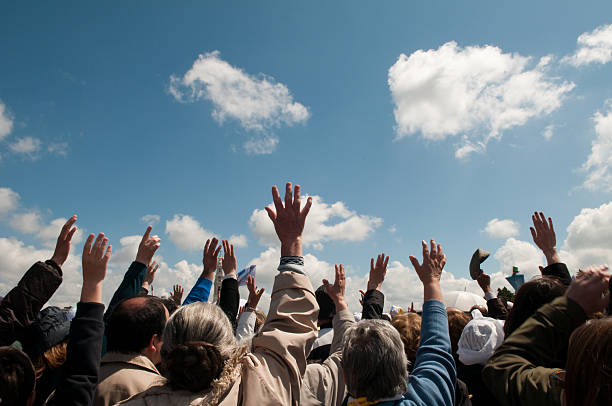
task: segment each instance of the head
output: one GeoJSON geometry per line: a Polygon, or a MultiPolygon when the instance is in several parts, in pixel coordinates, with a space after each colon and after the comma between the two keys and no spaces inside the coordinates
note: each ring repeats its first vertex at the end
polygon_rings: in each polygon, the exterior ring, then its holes
{"type": "Polygon", "coordinates": [[[447,308],[447,312],[450,338],[453,357],[457,360],[458,359],[457,352],[458,346],[458,342],[465,327],[469,322],[471,320],[471,316],[467,313],[458,309],[454,308],[447,308]]]}
{"type": "Polygon", "coordinates": [[[127,354],[141,354],[147,356],[155,365],[161,361],[162,335],[168,316],[168,311],[159,298],[152,296],[140,296],[124,300],[118,304],[112,312],[108,322],[107,333],[107,350],[127,354]]]}
{"type": "Polygon", "coordinates": [[[168,297],[162,297],[160,299],[168,311],[168,314],[171,315],[180,307],[174,300],[168,297]]]}
{"type": "Polygon", "coordinates": [[[484,365],[493,354],[496,349],[502,344],[504,337],[502,322],[488,317],[479,317],[472,320],[466,325],[461,334],[458,343],[458,348],[457,352],[459,360],[465,365],[472,365],[477,364],[484,365]]]}
{"type": "Polygon", "coordinates": [[[28,356],[21,351],[11,347],[0,347],[0,397],[2,405],[28,406],[33,404],[35,396],[35,373],[34,368],[28,356]]]}
{"type": "Polygon", "coordinates": [[[368,401],[375,401],[382,398],[392,397],[406,392],[408,375],[407,360],[400,334],[390,323],[380,320],[365,320],[356,323],[347,330],[343,339],[342,363],[344,371],[344,377],[348,393],[355,398],[367,396],[368,401]]]}
{"type": "Polygon", "coordinates": [[[258,310],[255,310],[256,319],[255,326],[255,330],[253,330],[257,333],[263,325],[264,324],[266,319],[266,315],[262,312],[258,310]]]}
{"type": "Polygon", "coordinates": [[[590,321],[575,330],[570,337],[565,380],[565,406],[590,406],[612,404],[612,318],[607,318],[590,321]]]}
{"type": "Polygon", "coordinates": [[[482,315],[482,316],[487,317],[488,315],[488,310],[485,306],[477,305],[473,305],[468,312],[470,314],[472,314],[472,311],[475,310],[479,310],[482,315]]]}
{"type": "Polygon", "coordinates": [[[320,310],[318,316],[317,323],[319,327],[327,326],[331,327],[331,324],[336,311],[334,302],[326,292],[324,287],[322,284],[315,292],[315,296],[320,310]]]}
{"type": "Polygon", "coordinates": [[[404,350],[409,364],[407,369],[411,370],[416,358],[416,352],[417,352],[420,340],[421,322],[421,316],[415,313],[404,313],[393,318],[391,324],[399,333],[404,346],[404,350]]]}
{"type": "Polygon", "coordinates": [[[562,296],[567,288],[560,279],[555,277],[546,276],[529,281],[522,285],[516,293],[513,306],[508,315],[504,327],[505,336],[507,337],[538,310],[542,306],[552,301],[557,297],[562,296]]]}
{"type": "Polygon", "coordinates": [[[216,304],[197,302],[179,308],[169,319],[164,330],[162,353],[162,371],[173,387],[190,390],[196,392],[210,388],[212,381],[220,376],[225,361],[232,357],[238,349],[231,323],[223,311],[216,304]]]}

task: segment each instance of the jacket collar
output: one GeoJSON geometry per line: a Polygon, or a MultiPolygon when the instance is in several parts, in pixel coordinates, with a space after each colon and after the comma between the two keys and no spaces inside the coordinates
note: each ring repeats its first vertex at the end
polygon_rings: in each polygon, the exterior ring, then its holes
{"type": "Polygon", "coordinates": [[[103,357],[101,361],[101,365],[115,363],[125,363],[139,367],[150,371],[156,374],[161,375],[153,363],[149,358],[144,355],[135,353],[131,353],[127,354],[116,352],[107,352],[103,357]]]}

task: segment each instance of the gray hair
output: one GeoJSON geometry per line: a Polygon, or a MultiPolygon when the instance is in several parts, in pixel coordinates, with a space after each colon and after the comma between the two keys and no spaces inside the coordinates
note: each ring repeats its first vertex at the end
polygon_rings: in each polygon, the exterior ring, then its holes
{"type": "Polygon", "coordinates": [[[364,320],[353,325],[346,331],[343,340],[342,363],[346,380],[348,393],[355,398],[366,396],[368,401],[375,401],[379,399],[395,396],[406,392],[408,375],[407,366],[407,360],[399,333],[390,323],[382,320],[364,320]]]}
{"type": "Polygon", "coordinates": [[[226,359],[230,358],[237,349],[237,345],[234,335],[233,329],[227,316],[217,305],[204,302],[196,302],[181,307],[168,319],[163,334],[162,357],[171,351],[174,346],[194,341],[203,341],[215,346],[222,356],[226,359]]]}

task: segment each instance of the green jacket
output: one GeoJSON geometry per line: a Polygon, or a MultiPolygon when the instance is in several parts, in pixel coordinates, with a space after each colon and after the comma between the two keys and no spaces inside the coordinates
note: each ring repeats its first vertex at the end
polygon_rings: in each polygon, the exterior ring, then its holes
{"type": "Polygon", "coordinates": [[[574,330],[586,321],[586,315],[579,305],[566,297],[562,296],[543,306],[508,337],[489,360],[482,372],[483,380],[500,403],[505,406],[522,405],[536,405],[541,406],[561,404],[561,388],[556,373],[564,367],[564,361],[570,336],[574,330]]]}

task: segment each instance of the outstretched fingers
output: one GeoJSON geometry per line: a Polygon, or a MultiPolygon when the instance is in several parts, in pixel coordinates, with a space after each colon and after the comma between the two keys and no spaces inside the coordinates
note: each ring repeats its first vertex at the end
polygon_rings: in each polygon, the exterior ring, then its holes
{"type": "Polygon", "coordinates": [[[292,207],[293,207],[293,200],[292,183],[287,181],[286,185],[285,196],[285,208],[288,209],[292,207]]]}

